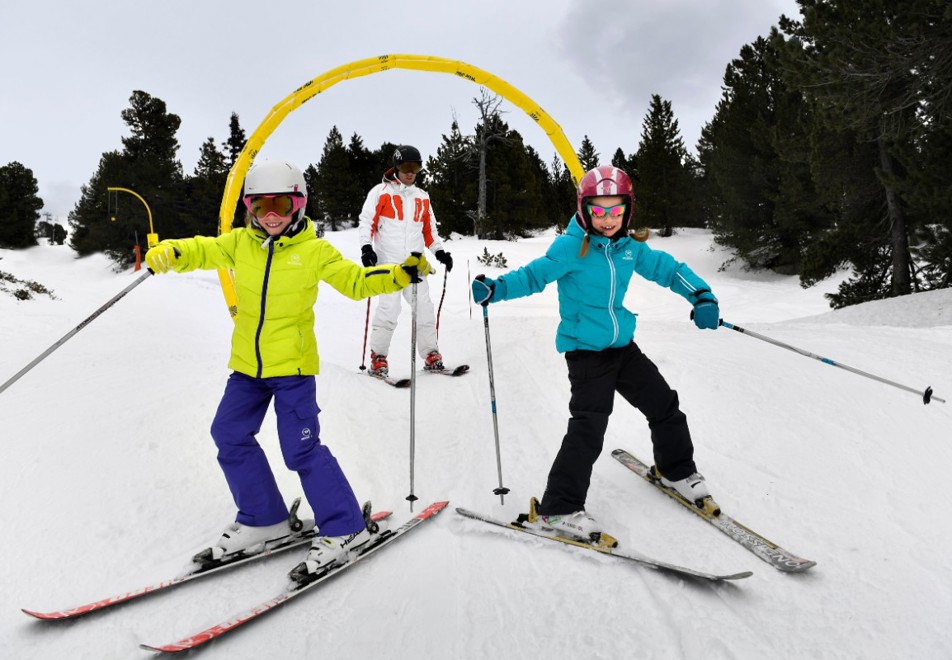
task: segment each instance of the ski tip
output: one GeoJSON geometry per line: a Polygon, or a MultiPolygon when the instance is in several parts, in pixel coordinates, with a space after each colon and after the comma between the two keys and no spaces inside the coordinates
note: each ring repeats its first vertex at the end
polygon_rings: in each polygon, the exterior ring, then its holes
{"type": "Polygon", "coordinates": [[[416,518],[425,519],[437,514],[449,505],[449,501],[436,501],[431,504],[423,511],[416,516],[416,518]]]}
{"type": "Polygon", "coordinates": [[[749,578],[753,575],[753,571],[745,571],[730,575],[720,576],[720,580],[736,580],[749,578]]]}
{"type": "Polygon", "coordinates": [[[199,644],[190,645],[180,642],[172,644],[160,645],[139,644],[140,649],[156,653],[167,654],[180,653],[184,651],[189,651],[197,647],[199,644]]]}
{"type": "Polygon", "coordinates": [[[52,613],[45,613],[31,610],[23,608],[21,608],[21,611],[26,614],[37,619],[44,620],[54,620],[61,617],[56,616],[52,613]]]}
{"type": "Polygon", "coordinates": [[[783,572],[788,573],[802,573],[816,566],[816,562],[811,560],[802,560],[799,562],[792,565],[790,563],[776,564],[774,565],[783,572]]]}

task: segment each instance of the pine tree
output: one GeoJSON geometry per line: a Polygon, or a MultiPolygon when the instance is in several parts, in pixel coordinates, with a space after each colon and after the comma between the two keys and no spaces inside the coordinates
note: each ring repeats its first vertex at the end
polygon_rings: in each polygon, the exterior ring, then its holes
{"type": "MultiPolygon", "coordinates": [[[[847,0],[799,0],[802,8],[802,23],[784,19],[780,26],[796,40],[788,53],[804,88],[816,104],[823,131],[853,132],[859,139],[875,146],[866,167],[877,172],[885,202],[880,232],[886,244],[878,267],[864,261],[865,267],[856,280],[846,284],[853,294],[840,297],[837,302],[847,304],[880,297],[907,294],[920,284],[914,280],[909,238],[918,223],[903,196],[908,185],[907,173],[901,164],[902,156],[912,150],[920,109],[924,100],[920,92],[932,85],[903,55],[907,47],[916,42],[928,20],[923,20],[922,9],[933,9],[938,6],[932,1],[894,3],[878,0],[856,4],[847,0]]],[[[931,60],[920,63],[931,73],[941,76],[949,74],[933,70],[931,60]]],[[[939,12],[934,17],[947,25],[948,17],[939,12]]],[[[830,153],[821,147],[815,155],[820,158],[830,153]]]]}
{"type": "Polygon", "coordinates": [[[176,155],[179,146],[176,134],[181,122],[179,117],[168,112],[164,101],[136,89],[130,98],[130,108],[123,110],[121,116],[129,128],[130,135],[121,139],[125,148],[120,152],[103,153],[97,172],[83,188],[81,198],[69,215],[70,233],[70,246],[81,255],[103,251],[121,267],[133,262],[135,243],[146,248],[146,236],[149,232],[148,212],[140,202],[128,194],[107,192],[108,187],[129,188],[145,199],[153,215],[155,232],[165,236],[188,235],[189,229],[198,225],[189,203],[189,190],[176,155]]]}
{"type": "Polygon", "coordinates": [[[380,173],[376,171],[374,155],[364,144],[363,139],[355,132],[351,137],[346,149],[349,165],[350,176],[348,180],[342,182],[347,198],[348,207],[352,209],[351,222],[354,227],[359,226],[359,214],[367,194],[372,187],[380,182],[380,173]]]}
{"type": "Polygon", "coordinates": [[[319,237],[323,237],[325,228],[324,218],[320,214],[318,210],[317,194],[319,174],[316,166],[309,164],[303,172],[307,190],[307,205],[305,209],[305,214],[311,219],[315,226],[315,231],[319,237]]]}
{"type": "Polygon", "coordinates": [[[462,234],[472,234],[473,224],[470,214],[475,212],[476,200],[477,155],[472,141],[461,134],[458,124],[454,119],[451,126],[449,135],[443,134],[441,144],[434,155],[427,160],[428,181],[427,190],[430,195],[434,214],[437,218],[441,233],[448,235],[454,232],[462,234]]]}
{"type": "Polygon", "coordinates": [[[587,172],[597,167],[601,164],[599,159],[600,157],[591,141],[587,135],[585,135],[578,151],[577,155],[581,164],[583,172],[587,172]]]}
{"type": "Polygon", "coordinates": [[[554,217],[557,230],[563,232],[577,211],[577,190],[567,166],[563,162],[557,153],[555,154],[549,168],[548,174],[551,184],[550,217],[554,217]]]}
{"type": "Polygon", "coordinates": [[[342,136],[336,126],[333,126],[326,139],[321,158],[317,166],[317,176],[315,182],[315,208],[317,219],[325,221],[332,231],[337,231],[343,224],[351,221],[361,208],[353,205],[352,198],[347,189],[347,184],[352,178],[349,154],[344,146],[342,136]]]}
{"type": "Polygon", "coordinates": [[[233,166],[244,147],[246,143],[245,131],[241,128],[238,114],[233,112],[230,117],[229,128],[229,136],[222,146],[226,160],[228,171],[233,166]]]}
{"type": "Polygon", "coordinates": [[[952,286],[952,192],[952,169],[948,165],[952,147],[952,115],[948,115],[943,121],[932,122],[923,127],[917,139],[916,152],[904,160],[904,165],[909,172],[909,187],[904,199],[921,214],[922,222],[916,231],[913,254],[920,267],[920,275],[926,288],[944,288],[952,286]]]}
{"type": "Polygon", "coordinates": [[[751,267],[771,269],[783,273],[800,275],[804,282],[814,277],[813,255],[808,259],[810,267],[804,265],[805,251],[816,248],[819,233],[834,220],[818,198],[811,172],[811,136],[812,116],[803,94],[790,83],[779,60],[783,42],[775,32],[770,39],[760,38],[741,49],[740,56],[729,64],[724,75],[723,94],[712,121],[704,128],[698,147],[703,175],[703,195],[699,196],[699,213],[706,218],[718,242],[735,249],[738,257],[751,267]]]}
{"type": "Polygon", "coordinates": [[[124,146],[124,155],[134,162],[147,163],[155,168],[156,173],[161,173],[171,180],[181,176],[181,166],[176,159],[176,153],[179,147],[176,135],[182,120],[176,115],[168,113],[165,102],[142,91],[136,89],[130,98],[131,107],[122,111],[120,115],[129,128],[131,135],[121,139],[124,146]]]}
{"type": "Polygon", "coordinates": [[[17,249],[36,245],[35,228],[40,217],[39,212],[43,205],[43,200],[38,197],[38,183],[31,170],[16,160],[0,167],[0,247],[17,249]]]}
{"type": "MultiPolygon", "coordinates": [[[[219,220],[222,198],[228,172],[226,157],[218,148],[214,137],[208,137],[201,147],[199,159],[196,165],[193,176],[188,180],[189,194],[189,219],[194,221],[187,229],[187,235],[214,235],[219,220]]],[[[234,226],[236,220],[240,220],[241,214],[235,213],[231,219],[234,226]]],[[[240,202],[242,210],[244,204],[240,202]]]]}
{"type": "Polygon", "coordinates": [[[490,142],[486,152],[485,166],[486,180],[486,215],[480,226],[479,237],[499,239],[512,239],[519,236],[524,236],[534,229],[551,225],[552,221],[547,215],[543,198],[543,184],[546,174],[544,165],[534,151],[527,150],[520,134],[512,129],[496,113],[484,124],[477,125],[477,142],[482,132],[499,137],[490,142]]]}
{"type": "Polygon", "coordinates": [[[208,137],[202,145],[200,149],[200,155],[194,171],[194,176],[202,178],[211,179],[227,174],[228,168],[225,155],[217,148],[213,137],[208,137]]]}
{"type": "Polygon", "coordinates": [[[637,203],[634,210],[633,226],[660,227],[662,236],[671,236],[674,227],[697,224],[690,204],[693,197],[692,182],[685,166],[687,155],[677,121],[674,117],[670,101],[664,101],[656,94],[652,96],[648,114],[645,119],[638,151],[639,183],[636,193],[637,203]]]}

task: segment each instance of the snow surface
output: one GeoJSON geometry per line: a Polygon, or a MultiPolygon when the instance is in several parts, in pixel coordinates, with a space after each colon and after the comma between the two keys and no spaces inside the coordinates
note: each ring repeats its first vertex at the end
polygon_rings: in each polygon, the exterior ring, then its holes
{"type": "MultiPolygon", "coordinates": [[[[485,247],[517,267],[542,254],[553,234],[517,242],[450,241],[457,268],[450,274],[441,319],[441,348],[449,364],[469,363],[473,372],[456,380],[421,375],[417,382],[415,494],[425,502],[449,498],[450,508],[405,539],[331,582],[207,648],[202,658],[533,658],[575,656],[598,658],[952,658],[952,526],[947,510],[952,404],[923,405],[919,397],[728,330],[700,333],[688,320],[689,308],[679,296],[636,277],[626,303],[641,314],[636,340],[678,391],[695,439],[697,462],[725,511],[818,566],[803,575],[783,575],[647,486],[609,456],[615,446],[649,458],[650,439],[642,416],[619,399],[590,490],[588,508],[627,547],[660,559],[712,572],[755,571],[750,580],[720,585],[694,583],[590,553],[519,536],[456,515],[458,505],[512,519],[540,492],[565,430],[569,390],[563,358],[555,352],[556,291],[489,307],[504,485],[512,489],[503,507],[492,491],[498,484],[482,313],[468,304],[468,274],[500,272],[475,262],[485,247]]],[[[203,629],[278,592],[300,552],[294,551],[70,623],[51,625],[29,619],[19,608],[60,609],[141,587],[176,574],[191,554],[214,539],[235,513],[207,430],[225,384],[230,324],[215,271],[148,279],[0,396],[2,530],[0,537],[0,647],[5,658],[144,658],[137,644],[170,642],[203,629]]],[[[804,291],[794,278],[719,267],[727,258],[704,231],[688,230],[651,244],[686,261],[712,285],[730,322],[891,380],[952,398],[952,289],[832,311],[821,294],[835,290],[841,276],[804,291]]],[[[317,380],[323,439],[339,458],[359,497],[394,511],[397,524],[409,515],[409,392],[392,389],[359,373],[366,306],[323,286],[316,308],[323,372],[317,380]]],[[[101,254],[77,260],[66,246],[42,246],[23,251],[0,251],[0,270],[47,285],[56,296],[23,302],[0,295],[0,382],[6,380],[133,280],[132,272],[115,273],[101,254]]],[[[279,456],[271,414],[259,434],[288,500],[300,490],[279,456]]],[[[409,312],[405,308],[391,354],[392,373],[409,373],[409,312]]],[[[328,235],[349,258],[359,257],[356,231],[328,235]]],[[[433,279],[437,301],[444,278],[433,279]]]]}

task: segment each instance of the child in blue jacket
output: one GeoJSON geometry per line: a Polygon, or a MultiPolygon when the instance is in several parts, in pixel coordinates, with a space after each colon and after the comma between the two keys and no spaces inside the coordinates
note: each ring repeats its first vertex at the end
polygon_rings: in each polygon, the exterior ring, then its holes
{"type": "Polygon", "coordinates": [[[665,252],[654,250],[627,234],[634,198],[631,181],[623,171],[606,165],[587,172],[577,187],[578,210],[565,232],[552,243],[545,255],[494,280],[480,275],[472,282],[473,299],[482,305],[537,294],[553,281],[557,282],[561,320],[556,337],[556,350],[565,354],[571,388],[569,427],[550,471],[542,501],[531,500],[526,526],[610,545],[616,544],[584,509],[594,463],[599,456],[616,391],[647,417],[652,439],[656,472],[663,483],[704,509],[716,509],[703,477],[697,472],[686,416],[680,411],[677,393],[668,385],[653,362],[633,343],[636,315],[622,306],[628,285],[634,272],[679,294],[694,306],[693,320],[699,329],[716,329],[719,324],[718,302],[707,284],[689,268],[665,252]]]}

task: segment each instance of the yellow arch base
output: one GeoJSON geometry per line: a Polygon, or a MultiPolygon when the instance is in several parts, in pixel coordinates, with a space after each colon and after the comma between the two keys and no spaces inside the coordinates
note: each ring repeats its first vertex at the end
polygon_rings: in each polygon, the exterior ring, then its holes
{"type": "MultiPolygon", "coordinates": [[[[233,215],[246,173],[268,138],[290,112],[295,110],[316,95],[343,81],[393,69],[406,69],[451,74],[488,88],[520,108],[542,128],[565,163],[576,185],[584,174],[580,161],[558,124],[530,98],[505,81],[481,69],[465,63],[432,56],[401,54],[389,54],[356,61],[331,70],[302,85],[274,107],[250,137],[228,175],[220,211],[219,234],[231,231],[233,215]]],[[[233,318],[237,315],[237,302],[233,274],[228,269],[220,269],[219,276],[229,311],[233,318]]]]}

